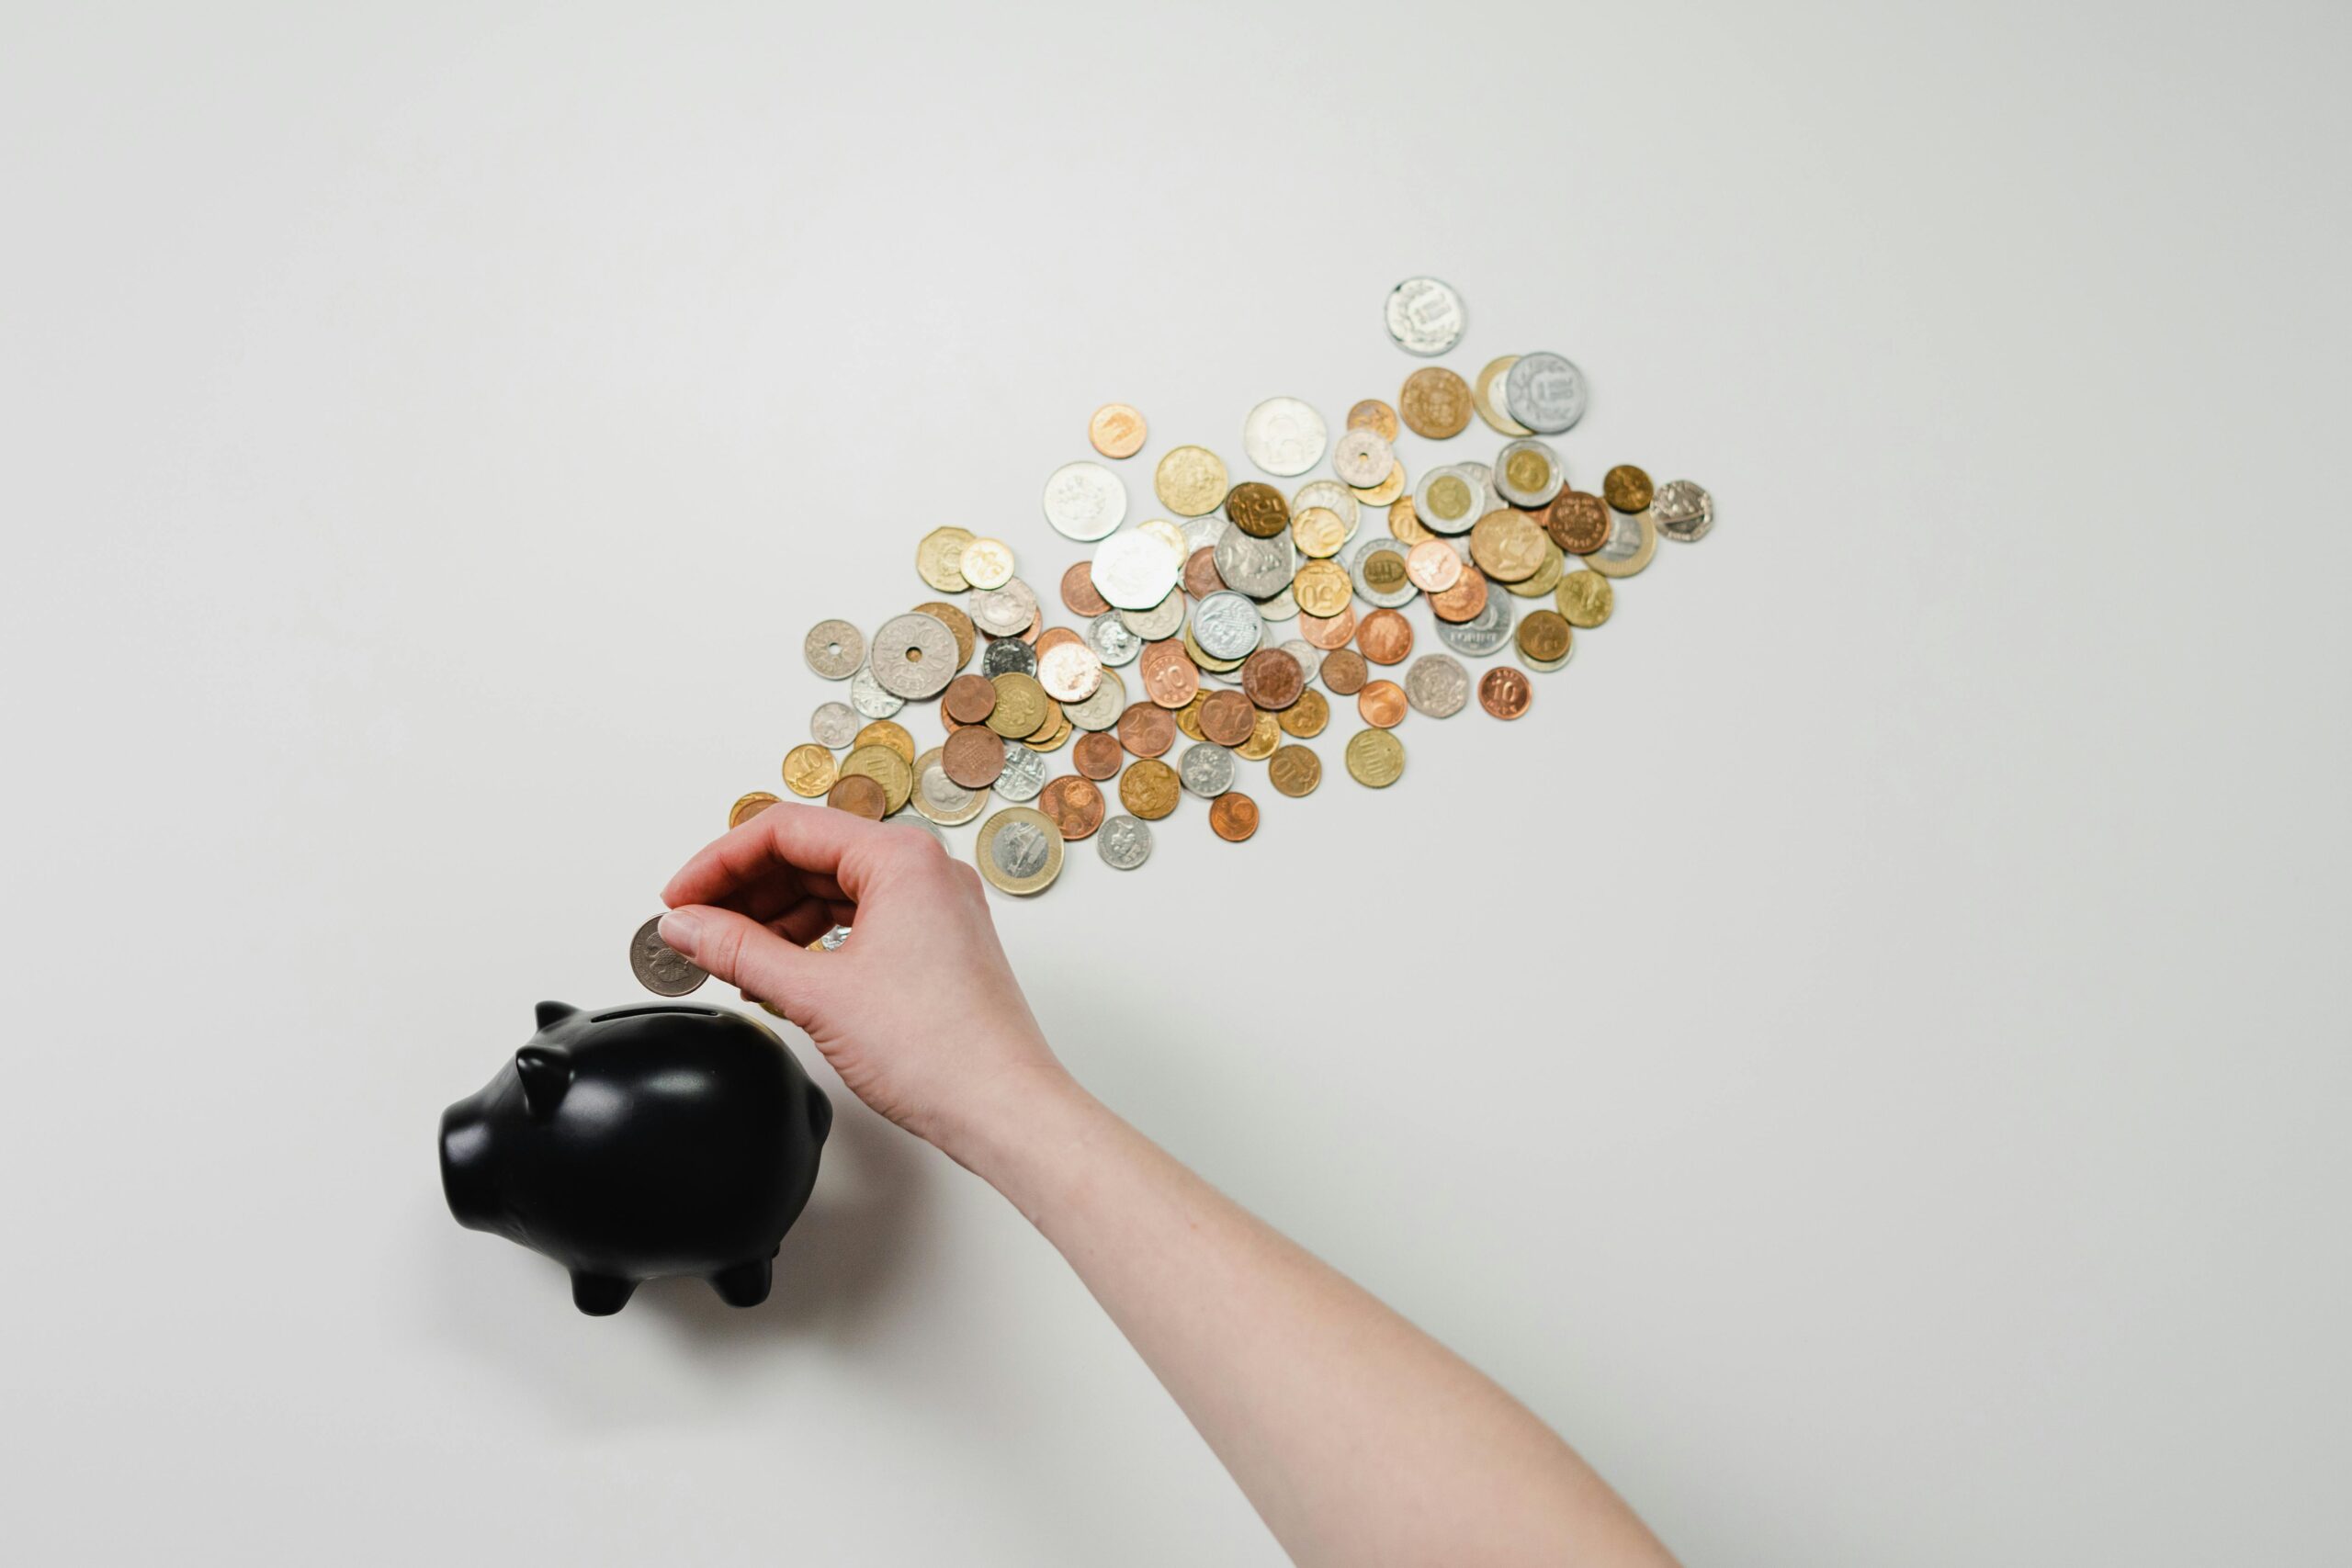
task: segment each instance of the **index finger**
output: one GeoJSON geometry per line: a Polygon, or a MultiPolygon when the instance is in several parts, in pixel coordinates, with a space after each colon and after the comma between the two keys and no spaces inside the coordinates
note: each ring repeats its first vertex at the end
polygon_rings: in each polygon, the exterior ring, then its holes
{"type": "Polygon", "coordinates": [[[871,875],[875,852],[891,841],[886,825],[828,807],[780,802],[763,809],[700,851],[671,880],[661,895],[665,906],[728,903],[733,895],[783,873],[797,872],[831,878],[852,902],[871,875]]]}

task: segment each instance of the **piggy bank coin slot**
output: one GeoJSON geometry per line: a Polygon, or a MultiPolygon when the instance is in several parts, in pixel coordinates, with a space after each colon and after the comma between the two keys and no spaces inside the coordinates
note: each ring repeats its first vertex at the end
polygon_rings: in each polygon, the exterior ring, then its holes
{"type": "Polygon", "coordinates": [[[718,1018],[729,1016],[722,1010],[705,1007],[649,1004],[621,1008],[596,1014],[590,1021],[593,1024],[623,1018],[657,1015],[682,1015],[718,1018]]]}

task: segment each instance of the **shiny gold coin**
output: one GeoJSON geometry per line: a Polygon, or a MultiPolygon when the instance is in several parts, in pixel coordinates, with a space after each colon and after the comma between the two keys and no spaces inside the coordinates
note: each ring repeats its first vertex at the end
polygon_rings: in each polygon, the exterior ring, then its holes
{"type": "Polygon", "coordinates": [[[1269,779],[1279,794],[1295,798],[1311,794],[1319,784],[1322,770],[1318,755],[1309,748],[1297,745],[1285,745],[1277,749],[1269,761],[1269,779]]]}
{"type": "Polygon", "coordinates": [[[1136,818],[1153,821],[1166,817],[1174,810],[1181,795],[1181,781],[1176,770],[1157,759],[1139,759],[1128,765],[1119,781],[1118,793],[1122,804],[1136,818]]]}
{"type": "Polygon", "coordinates": [[[1037,731],[1046,719],[1049,698],[1035,678],[1012,670],[989,678],[997,692],[996,705],[984,722],[998,734],[1011,739],[1023,739],[1037,731]]]}
{"type": "Polygon", "coordinates": [[[1294,579],[1293,589],[1299,609],[1306,613],[1321,616],[1335,616],[1349,606],[1353,588],[1352,582],[1346,570],[1331,560],[1312,560],[1301,566],[1294,579]]]}
{"type": "Polygon", "coordinates": [[[1611,538],[1602,547],[1583,558],[1586,565],[1592,570],[1612,578],[1631,577],[1642,571],[1655,557],[1658,536],[1651,513],[1645,510],[1630,514],[1620,513],[1612,517],[1611,538]]]}
{"type": "Polygon", "coordinates": [[[1291,525],[1294,540],[1301,553],[1314,559],[1327,559],[1336,554],[1347,537],[1347,526],[1337,512],[1326,507],[1311,506],[1302,510],[1294,517],[1291,525]]]}
{"type": "Polygon", "coordinates": [[[1534,663],[1554,668],[1569,655],[1573,641],[1570,623],[1561,614],[1549,610],[1536,610],[1520,622],[1515,631],[1516,645],[1522,655],[1534,663]]]}
{"type": "Polygon", "coordinates": [[[1396,501],[1403,493],[1408,481],[1407,472],[1401,459],[1393,460],[1388,475],[1376,486],[1366,488],[1354,488],[1352,492],[1359,502],[1366,505],[1385,506],[1396,501]]]}
{"type": "Polygon", "coordinates": [[[1278,715],[1279,727],[1285,733],[1296,738],[1311,738],[1321,733],[1329,723],[1329,708],[1328,701],[1319,692],[1307,687],[1295,702],[1278,715]]]}
{"type": "Polygon", "coordinates": [[[1388,508],[1387,522],[1390,536],[1408,547],[1434,536],[1419,520],[1414,495],[1408,492],[1399,496],[1388,508]]]}
{"type": "Polygon", "coordinates": [[[782,765],[783,780],[794,794],[806,798],[824,796],[837,778],[836,760],[828,749],[813,743],[802,743],[786,753],[782,765]]]}
{"type": "Polygon", "coordinates": [[[982,876],[1001,891],[1014,896],[1028,896],[1045,889],[1059,875],[1064,863],[1065,852],[1062,832],[1049,817],[1029,807],[1012,806],[1000,810],[982,824],[975,844],[974,860],[982,876]]]}
{"type": "Polygon", "coordinates": [[[1163,504],[1182,517],[1204,516],[1216,509],[1225,501],[1228,486],[1227,468],[1215,453],[1195,445],[1178,446],[1162,457],[1155,471],[1155,491],[1163,504]]]}
{"type": "Polygon", "coordinates": [[[959,568],[962,551],[976,536],[960,527],[944,526],[932,530],[919,542],[917,557],[918,572],[926,584],[944,593],[964,593],[970,585],[959,568]]]}
{"type": "Polygon", "coordinates": [[[1397,418],[1395,410],[1383,400],[1369,398],[1351,406],[1346,421],[1348,428],[1368,428],[1376,431],[1385,439],[1393,443],[1398,433],[1397,418]]]}
{"type": "Polygon", "coordinates": [[[1645,470],[1634,465],[1620,465],[1611,468],[1603,477],[1602,495],[1611,508],[1621,513],[1633,513],[1645,511],[1651,504],[1655,491],[1653,482],[1645,470]]]}
{"type": "Polygon", "coordinates": [[[908,730],[892,720],[884,719],[871,722],[861,729],[852,742],[852,750],[873,744],[886,745],[899,753],[911,765],[915,760],[916,752],[912,736],[908,730]]]}
{"type": "Polygon", "coordinates": [[[965,547],[959,558],[959,569],[972,588],[986,591],[1003,587],[1012,577],[1015,564],[1012,550],[1000,539],[977,537],[965,547]]]}
{"type": "Polygon", "coordinates": [[[1416,371],[1404,381],[1398,407],[1405,425],[1418,434],[1431,439],[1451,438],[1465,428],[1472,415],[1471,389],[1453,370],[1432,365],[1416,371]]]}
{"type": "Polygon", "coordinates": [[[874,780],[885,791],[887,816],[905,807],[912,787],[913,776],[911,762],[888,745],[874,744],[854,748],[839,765],[842,777],[865,776],[874,780]]]}
{"type": "Polygon", "coordinates": [[[1277,488],[1257,481],[1247,481],[1234,487],[1223,501],[1225,513],[1233,525],[1252,537],[1270,538],[1281,533],[1290,523],[1289,502],[1277,488]]]}
{"type": "Polygon", "coordinates": [[[1518,581],[1530,576],[1544,563],[1545,540],[1542,529],[1527,513],[1513,508],[1504,507],[1487,513],[1472,528],[1470,537],[1472,558],[1489,578],[1499,582],[1518,581]]]}
{"type": "Polygon", "coordinates": [[[1521,355],[1510,355],[1493,359],[1481,370],[1475,383],[1473,400],[1477,413],[1494,431],[1512,437],[1526,437],[1533,433],[1511,418],[1503,406],[1500,395],[1505,378],[1521,355]]]}
{"type": "Polygon", "coordinates": [[[738,827],[769,807],[779,803],[779,797],[768,792],[750,792],[739,798],[730,808],[728,819],[729,829],[738,827]]]}
{"type": "Polygon", "coordinates": [[[1387,729],[1367,728],[1351,737],[1345,749],[1345,763],[1351,777],[1367,787],[1384,788],[1395,783],[1403,772],[1405,759],[1403,744],[1387,729]]]}
{"type": "Polygon", "coordinates": [[[1546,535],[1544,538],[1544,557],[1543,564],[1527,579],[1504,584],[1510,593],[1524,598],[1545,597],[1554,592],[1566,570],[1566,555],[1546,535]]]}
{"type": "Polygon", "coordinates": [[[1555,592],[1555,602],[1562,615],[1572,626],[1588,629],[1600,626],[1609,619],[1613,610],[1613,586],[1607,577],[1589,570],[1577,570],[1566,573],[1555,592]]]}
{"type": "Polygon", "coordinates": [[[1096,410],[1090,421],[1089,436],[1091,444],[1103,456],[1114,458],[1125,458],[1134,455],[1143,447],[1147,438],[1147,423],[1138,411],[1123,403],[1108,403],[1096,410]]]}
{"type": "Polygon", "coordinates": [[[1173,717],[1180,730],[1193,741],[1205,741],[1206,736],[1200,725],[1198,716],[1201,707],[1212,694],[1204,689],[1195,693],[1193,697],[1174,712],[1173,717]]]}
{"type": "Polygon", "coordinates": [[[1264,709],[1256,709],[1250,735],[1240,746],[1235,748],[1236,755],[1244,760],[1260,761],[1268,757],[1281,745],[1283,733],[1276,714],[1264,709]]]}
{"type": "Polygon", "coordinates": [[[977,645],[977,631],[969,616],[958,607],[943,602],[930,602],[914,606],[915,612],[931,615],[948,626],[956,642],[959,656],[956,667],[959,671],[968,665],[977,645]]]}

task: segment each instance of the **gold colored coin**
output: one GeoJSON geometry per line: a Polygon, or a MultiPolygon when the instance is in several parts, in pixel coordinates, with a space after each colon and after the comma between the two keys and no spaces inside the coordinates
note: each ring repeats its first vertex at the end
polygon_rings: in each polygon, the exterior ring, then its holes
{"type": "Polygon", "coordinates": [[[1228,486],[1227,468],[1215,453],[1195,445],[1178,446],[1162,457],[1155,471],[1155,491],[1163,504],[1182,517],[1204,516],[1223,503],[1228,486]]]}
{"type": "Polygon", "coordinates": [[[794,794],[806,798],[821,797],[831,789],[837,776],[835,759],[828,749],[813,743],[804,743],[792,749],[784,758],[782,769],[784,782],[794,794]]]}
{"type": "Polygon", "coordinates": [[[1306,739],[1319,735],[1328,725],[1329,714],[1329,701],[1317,691],[1308,688],[1304,690],[1293,705],[1278,714],[1278,721],[1283,732],[1296,738],[1306,739]]]}
{"type": "Polygon", "coordinates": [[[1235,748],[1236,755],[1244,760],[1260,761],[1268,757],[1281,745],[1283,733],[1276,714],[1264,709],[1257,709],[1254,716],[1251,735],[1239,746],[1235,748]]]}
{"type": "Polygon", "coordinates": [[[1035,733],[1046,719],[1049,698],[1035,678],[1012,670],[989,677],[997,691],[997,705],[985,721],[997,734],[1011,739],[1023,739],[1035,733]]]}
{"type": "Polygon", "coordinates": [[[779,803],[779,797],[770,792],[749,792],[738,799],[729,809],[729,825],[730,830],[770,807],[779,803]]]}
{"type": "Polygon", "coordinates": [[[1067,723],[1059,705],[1048,695],[1045,699],[1045,712],[1030,736],[1021,738],[1034,745],[1038,739],[1050,736],[1057,728],[1066,727],[1067,723]]]}
{"type": "Polygon", "coordinates": [[[1577,570],[1565,574],[1555,592],[1555,602],[1562,615],[1572,626],[1588,629],[1600,626],[1609,619],[1613,610],[1613,586],[1607,577],[1589,570],[1577,570]]]}
{"type": "Polygon", "coordinates": [[[944,526],[932,530],[919,542],[917,558],[918,572],[927,585],[943,593],[964,593],[970,585],[959,568],[963,550],[976,536],[960,527],[944,526]]]}
{"type": "Polygon", "coordinates": [[[1405,760],[1403,746],[1395,735],[1384,728],[1365,728],[1351,738],[1345,749],[1345,762],[1351,776],[1369,788],[1385,788],[1401,777],[1405,760]]]}
{"type": "Polygon", "coordinates": [[[1033,737],[1023,742],[1032,751],[1051,752],[1059,750],[1071,737],[1075,727],[1066,716],[1057,709],[1052,727],[1041,737],[1033,737]]]}
{"type": "Polygon", "coordinates": [[[1390,536],[1408,547],[1436,536],[1419,521],[1414,496],[1409,491],[1401,495],[1389,506],[1387,520],[1390,536]]]}
{"type": "Polygon", "coordinates": [[[1099,408],[1090,419],[1089,442],[1103,456],[1114,458],[1125,458],[1135,455],[1145,444],[1147,436],[1146,422],[1138,411],[1123,403],[1109,403],[1099,408]]]}
{"type": "Polygon", "coordinates": [[[1538,598],[1552,594],[1566,570],[1566,555],[1546,535],[1543,540],[1545,553],[1543,564],[1527,579],[1504,584],[1511,594],[1525,598],[1538,598]]]}
{"type": "Polygon", "coordinates": [[[1064,839],[1057,825],[1042,812],[1027,807],[1012,806],[1000,810],[982,824],[975,845],[974,859],[979,872],[993,886],[1008,895],[1025,896],[1043,890],[1058,876],[1064,863],[1064,839]]]}
{"type": "Polygon", "coordinates": [[[1193,741],[1204,741],[1206,737],[1199,723],[1198,711],[1213,693],[1204,687],[1176,711],[1172,716],[1180,730],[1193,741]]]}
{"type": "Polygon", "coordinates": [[[1431,522],[1443,527],[1448,534],[1459,534],[1477,521],[1471,513],[1482,498],[1479,491],[1458,473],[1444,473],[1425,480],[1431,522]]]}
{"type": "Polygon", "coordinates": [[[1645,470],[1634,465],[1620,465],[1610,468],[1603,478],[1602,495],[1611,507],[1621,513],[1633,513],[1645,511],[1651,504],[1655,491],[1653,482],[1645,470]]]}
{"type": "Polygon", "coordinates": [[[1311,749],[1297,745],[1285,745],[1278,749],[1269,760],[1269,777],[1275,789],[1283,795],[1295,798],[1311,794],[1319,784],[1322,770],[1318,756],[1311,749]]]}
{"type": "Polygon", "coordinates": [[[1496,432],[1513,437],[1527,437],[1534,433],[1511,418],[1502,405],[1500,390],[1509,371],[1521,355],[1509,355],[1491,361],[1479,372],[1474,389],[1473,400],[1479,416],[1496,432]]]}
{"type": "Polygon", "coordinates": [[[1453,370],[1432,365],[1413,372],[1403,385],[1398,405],[1404,424],[1417,434],[1432,439],[1451,438],[1465,428],[1472,415],[1471,389],[1453,370]]]}
{"type": "Polygon", "coordinates": [[[1312,560],[1303,565],[1294,578],[1293,589],[1299,608],[1308,614],[1320,616],[1335,616],[1349,605],[1352,591],[1352,582],[1346,570],[1331,560],[1312,560]]]}
{"type": "Polygon", "coordinates": [[[896,751],[911,765],[915,760],[916,753],[912,735],[891,719],[872,721],[862,728],[852,742],[852,749],[876,744],[885,745],[896,751]]]}
{"type": "Polygon", "coordinates": [[[1221,660],[1206,654],[1198,645],[1189,624],[1181,629],[1181,637],[1183,647],[1193,663],[1202,671],[1216,673],[1228,673],[1239,668],[1247,659],[1221,660]]]}
{"type": "Polygon", "coordinates": [[[1364,583],[1377,595],[1387,595],[1408,587],[1410,583],[1407,554],[1399,549],[1375,548],[1363,558],[1360,566],[1364,583]]]}
{"type": "Polygon", "coordinates": [[[930,602],[914,606],[915,612],[930,615],[948,626],[956,642],[958,652],[956,668],[959,671],[967,666],[977,646],[977,631],[969,616],[958,607],[941,602],[930,602]]]}
{"type": "Polygon", "coordinates": [[[1516,628],[1515,638],[1519,650],[1531,663],[1555,668],[1570,654],[1573,638],[1570,624],[1562,615],[1551,610],[1536,610],[1526,616],[1516,628]]]}
{"type": "Polygon", "coordinates": [[[1393,444],[1399,431],[1396,411],[1384,401],[1368,398],[1352,406],[1347,417],[1347,427],[1351,428],[1367,428],[1374,430],[1393,444]]]}
{"type": "Polygon", "coordinates": [[[1154,820],[1165,818],[1174,810],[1181,794],[1181,780],[1175,769],[1156,759],[1139,759],[1130,763],[1121,777],[1118,787],[1119,799],[1130,813],[1142,819],[1154,820]]]}
{"type": "Polygon", "coordinates": [[[1642,571],[1655,556],[1658,536],[1651,513],[1645,510],[1634,513],[1612,515],[1610,539],[1599,549],[1584,557],[1585,564],[1592,570],[1612,578],[1631,577],[1642,571]]]}
{"type": "Polygon", "coordinates": [[[888,744],[869,744],[854,749],[840,764],[841,777],[866,776],[883,788],[886,799],[886,816],[896,812],[905,806],[911,791],[913,777],[911,762],[888,744]]]}
{"type": "Polygon", "coordinates": [[[1327,507],[1310,506],[1302,510],[1293,518],[1291,525],[1294,540],[1302,553],[1313,559],[1327,559],[1335,555],[1347,537],[1347,526],[1338,513],[1327,507]]]}
{"type": "Polygon", "coordinates": [[[1251,537],[1269,538],[1280,534],[1290,523],[1289,502],[1277,488],[1259,481],[1246,481],[1233,487],[1222,503],[1228,521],[1251,537]]]}
{"type": "Polygon", "coordinates": [[[959,558],[959,568],[971,588],[987,591],[1003,587],[1012,579],[1014,570],[1014,556],[1009,546],[994,538],[976,537],[965,547],[959,558]]]}
{"type": "Polygon", "coordinates": [[[1408,481],[1407,472],[1401,459],[1393,460],[1388,475],[1376,486],[1366,488],[1354,488],[1352,492],[1360,502],[1370,505],[1385,506],[1395,502],[1403,493],[1408,481]]]}
{"type": "Polygon", "coordinates": [[[1470,536],[1472,558],[1491,580],[1504,583],[1521,581],[1533,574],[1544,562],[1545,542],[1542,529],[1528,514],[1514,508],[1505,507],[1487,513],[1472,528],[1470,536]]]}

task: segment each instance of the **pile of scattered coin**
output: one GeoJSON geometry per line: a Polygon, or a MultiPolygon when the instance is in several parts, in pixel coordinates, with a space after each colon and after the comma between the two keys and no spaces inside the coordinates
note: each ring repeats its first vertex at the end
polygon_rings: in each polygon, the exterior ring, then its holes
{"type": "MultiPolygon", "coordinates": [[[[1576,636],[1610,619],[1618,581],[1646,568],[1660,538],[1695,543],[1714,523],[1712,497],[1689,479],[1658,485],[1633,464],[1608,468],[1597,494],[1569,488],[1562,457],[1546,439],[1573,428],[1587,408],[1586,378],[1565,356],[1541,352],[1494,358],[1472,381],[1433,364],[1406,377],[1396,404],[1370,398],[1353,405],[1336,441],[1318,410],[1294,397],[1265,399],[1244,420],[1241,451],[1259,472],[1295,480],[1329,457],[1332,475],[1291,491],[1232,475],[1219,455],[1197,444],[1174,446],[1157,461],[1151,487],[1170,517],[1125,525],[1129,491],[1117,471],[1094,459],[1066,462],[1046,479],[1042,508],[1054,531],[1093,550],[1060,574],[1057,594],[1070,624],[1055,626],[1006,543],[950,525],[931,529],[916,546],[916,573],[936,596],[885,621],[868,637],[847,620],[822,620],[806,634],[804,658],[820,677],[847,682],[846,700],[824,702],[782,765],[789,792],[878,820],[908,807],[938,827],[968,823],[1002,800],[981,826],[973,858],[990,884],[1010,894],[1035,894],[1057,879],[1068,843],[1092,837],[1105,863],[1131,871],[1150,855],[1152,830],[1189,793],[1204,800],[1211,830],[1235,842],[1257,831],[1259,805],[1237,785],[1240,763],[1263,761],[1273,790],[1298,797],[1317,789],[1324,766],[1309,742],[1327,729],[1334,698],[1351,698],[1363,725],[1340,750],[1350,777],[1373,789],[1396,783],[1407,753],[1395,730],[1409,712],[1442,720],[1470,704],[1504,721],[1523,716],[1535,695],[1531,674],[1562,668],[1576,636]],[[1476,416],[1506,440],[1491,461],[1453,461],[1411,477],[1394,447],[1401,428],[1430,441],[1458,436],[1476,416]],[[922,750],[899,715],[934,699],[943,744],[922,750]],[[1424,601],[1442,649],[1421,652],[1407,608],[1424,601]],[[1519,657],[1473,676],[1459,658],[1487,659],[1510,646],[1519,657]],[[1385,509],[1385,534],[1363,528],[1370,510],[1385,509]],[[1048,758],[1069,747],[1070,770],[1056,775],[1048,758]]],[[[1388,333],[1408,354],[1435,358],[1458,345],[1466,321],[1460,296],[1437,278],[1400,283],[1386,302],[1388,333]]],[[[1148,423],[1136,408],[1114,403],[1096,411],[1087,431],[1095,452],[1115,463],[1143,450],[1148,423]]],[[[684,976],[654,971],[632,950],[639,978],[666,995],[684,976]]],[[[778,800],[755,791],[731,807],[730,827],[778,800]]]]}

